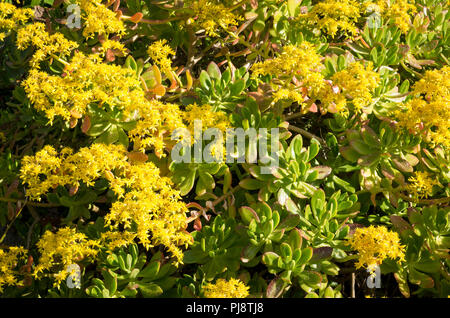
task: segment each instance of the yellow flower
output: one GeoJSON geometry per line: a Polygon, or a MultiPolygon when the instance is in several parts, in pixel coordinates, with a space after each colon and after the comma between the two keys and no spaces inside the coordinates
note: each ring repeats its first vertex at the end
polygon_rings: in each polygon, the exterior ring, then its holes
{"type": "Polygon", "coordinates": [[[160,67],[163,72],[167,73],[171,72],[171,61],[168,55],[176,55],[172,48],[168,45],[166,40],[155,41],[152,45],[150,45],[147,51],[149,55],[156,65],[160,67]]]}
{"type": "Polygon", "coordinates": [[[76,229],[65,227],[59,229],[55,234],[50,231],[45,232],[36,244],[41,255],[39,261],[34,270],[34,277],[39,278],[49,275],[55,278],[54,287],[58,287],[63,280],[70,274],[67,270],[67,266],[77,263],[87,257],[95,257],[99,250],[99,245],[97,241],[87,239],[85,234],[77,232],[76,229]]]}
{"type": "Polygon", "coordinates": [[[101,234],[100,243],[101,241],[101,246],[106,246],[108,250],[108,252],[111,252],[120,247],[126,246],[132,243],[136,237],[136,234],[131,232],[125,231],[122,232],[118,231],[108,231],[101,234]]]}
{"type": "Polygon", "coordinates": [[[357,228],[353,236],[348,240],[347,245],[350,245],[352,249],[358,252],[358,261],[356,264],[356,268],[367,267],[372,272],[375,270],[376,266],[382,264],[383,260],[387,258],[396,259],[397,257],[400,261],[404,261],[404,246],[400,244],[398,233],[389,231],[385,226],[374,226],[373,225],[363,228],[357,228]]]}
{"type": "Polygon", "coordinates": [[[300,104],[304,101],[302,94],[297,91],[289,89],[284,88],[280,89],[279,89],[273,93],[272,97],[274,98],[272,103],[274,103],[280,100],[291,100],[296,102],[300,104]]]}
{"type": "Polygon", "coordinates": [[[299,15],[299,20],[304,23],[313,25],[322,31],[333,37],[339,32],[343,32],[344,34],[354,36],[357,32],[357,28],[355,24],[360,16],[360,10],[358,2],[351,0],[325,0],[319,2],[313,6],[310,12],[299,15]]]}
{"type": "Polygon", "coordinates": [[[125,33],[125,27],[123,23],[116,15],[116,13],[110,10],[104,5],[100,1],[86,0],[77,0],[77,2],[80,6],[82,12],[81,17],[84,21],[82,22],[83,32],[83,36],[86,38],[93,38],[95,34],[108,36],[110,34],[117,34],[120,36],[125,33]]]}
{"type": "Polygon", "coordinates": [[[188,0],[186,2],[188,6],[194,13],[194,25],[200,28],[204,29],[207,35],[215,37],[219,36],[217,29],[221,28],[228,30],[231,26],[238,25],[238,21],[242,18],[232,12],[232,11],[223,5],[220,1],[214,0],[188,0]]]}
{"type": "Polygon", "coordinates": [[[431,142],[433,146],[442,145],[446,147],[450,147],[450,114],[450,67],[445,65],[442,69],[427,71],[422,79],[415,83],[412,94],[416,97],[405,103],[405,111],[397,111],[395,114],[398,120],[398,125],[407,129],[412,133],[417,134],[423,134],[425,141],[431,142]],[[419,96],[424,95],[424,98],[419,96]]]}
{"type": "Polygon", "coordinates": [[[120,52],[120,54],[125,55],[127,54],[127,50],[124,45],[125,44],[118,42],[120,41],[111,40],[107,39],[109,40],[106,40],[101,43],[101,48],[100,46],[99,50],[103,57],[109,49],[118,52],[120,52]]]}
{"type": "Polygon", "coordinates": [[[361,62],[354,62],[345,69],[334,74],[331,79],[333,84],[337,85],[345,96],[351,100],[356,111],[360,111],[365,107],[369,106],[372,101],[372,95],[380,82],[380,77],[378,73],[373,71],[373,66],[370,61],[365,67],[361,62]]]}
{"type": "Polygon", "coordinates": [[[34,17],[34,13],[33,9],[27,8],[17,8],[13,5],[5,2],[0,2],[0,31],[7,31],[5,32],[0,32],[0,42],[7,36],[7,32],[11,31],[16,30],[27,22],[34,17]]]}
{"type": "Polygon", "coordinates": [[[151,162],[130,162],[125,148],[119,145],[94,144],[88,148],[81,148],[76,154],[69,148],[63,148],[59,154],[52,146],[46,146],[34,156],[25,156],[22,161],[21,176],[22,181],[28,185],[27,195],[36,200],[51,189],[57,186],[77,186],[83,184],[90,187],[100,178],[108,179],[110,188],[117,196],[109,212],[105,217],[105,223],[112,230],[124,229],[128,232],[123,234],[104,234],[103,241],[121,236],[122,242],[109,243],[110,248],[120,246],[134,239],[133,234],[145,248],[149,248],[156,245],[164,245],[181,264],[183,255],[179,246],[191,244],[192,238],[189,233],[185,231],[187,225],[186,220],[187,207],[182,201],[178,190],[174,190],[170,178],[160,176],[159,169],[151,162]]]}
{"type": "Polygon", "coordinates": [[[432,189],[434,185],[440,186],[439,181],[435,178],[433,178],[430,174],[426,172],[416,171],[413,176],[407,180],[411,183],[407,185],[406,189],[416,197],[424,198],[428,197],[432,195],[432,189]]]}
{"type": "Polygon", "coordinates": [[[22,286],[22,281],[19,281],[17,277],[19,273],[17,269],[17,266],[20,260],[26,259],[27,250],[21,247],[10,246],[7,250],[3,248],[0,248],[0,293],[2,293],[4,286],[22,286]]]}
{"type": "Polygon", "coordinates": [[[230,280],[218,279],[215,284],[209,283],[203,288],[204,297],[209,298],[246,298],[249,294],[249,287],[242,282],[238,279],[231,278],[230,280]]]}
{"type": "Polygon", "coordinates": [[[375,12],[379,13],[384,18],[393,22],[403,33],[407,33],[411,26],[411,15],[417,12],[414,0],[379,0],[374,2],[372,1],[364,4],[366,11],[370,13],[375,12]]]}
{"type": "Polygon", "coordinates": [[[213,111],[211,106],[207,104],[200,106],[196,104],[192,104],[187,106],[185,112],[183,112],[183,120],[188,124],[186,125],[192,136],[194,136],[194,120],[200,120],[202,124],[202,129],[203,131],[209,128],[218,128],[222,133],[226,134],[226,129],[231,127],[231,124],[229,120],[228,116],[225,112],[221,111],[213,111]]]}
{"type": "Polygon", "coordinates": [[[17,46],[21,51],[31,46],[37,48],[30,62],[32,67],[38,69],[39,67],[39,63],[43,61],[47,58],[52,57],[56,55],[60,58],[61,57],[69,56],[71,54],[72,50],[78,47],[77,43],[66,39],[62,33],[49,34],[45,29],[45,23],[34,23],[21,28],[17,31],[17,46]]]}
{"type": "Polygon", "coordinates": [[[255,63],[251,68],[253,72],[252,76],[255,78],[261,75],[272,75],[272,76],[285,81],[290,82],[294,76],[302,83],[302,87],[307,88],[309,94],[317,93],[324,84],[324,78],[320,73],[324,67],[321,62],[322,58],[317,52],[313,44],[305,41],[298,46],[292,45],[285,46],[278,57],[255,63]]]}

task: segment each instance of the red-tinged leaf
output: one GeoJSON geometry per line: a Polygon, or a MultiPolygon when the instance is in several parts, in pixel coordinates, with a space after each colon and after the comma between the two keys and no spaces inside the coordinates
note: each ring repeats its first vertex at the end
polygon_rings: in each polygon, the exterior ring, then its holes
{"type": "Polygon", "coordinates": [[[414,166],[418,164],[419,163],[419,159],[415,156],[411,154],[407,154],[405,157],[406,161],[412,166],[414,166]]]}
{"type": "Polygon", "coordinates": [[[127,155],[127,157],[131,160],[129,161],[136,162],[145,162],[148,160],[148,156],[145,153],[137,151],[135,152],[129,152],[127,155]]]}
{"type": "Polygon", "coordinates": [[[393,193],[388,193],[388,197],[391,204],[396,208],[398,208],[398,197],[393,193]]]}
{"type": "Polygon", "coordinates": [[[281,296],[287,284],[281,279],[282,278],[277,277],[270,282],[267,288],[266,295],[267,298],[277,298],[281,296]]]}
{"type": "Polygon", "coordinates": [[[398,157],[397,158],[393,158],[393,162],[398,169],[404,172],[409,172],[409,173],[413,172],[413,168],[408,161],[405,160],[398,157]]]}
{"type": "Polygon", "coordinates": [[[247,206],[241,206],[243,207],[239,208],[239,213],[243,221],[247,224],[249,224],[253,218],[254,219],[259,223],[260,221],[259,217],[255,210],[247,206]]]}
{"type": "Polygon", "coordinates": [[[315,167],[314,167],[310,170],[314,170],[318,171],[319,175],[318,173],[317,179],[323,179],[327,177],[332,172],[332,168],[327,166],[317,166],[315,167]]]}
{"type": "Polygon", "coordinates": [[[69,126],[71,128],[77,127],[76,126],[78,122],[78,119],[72,117],[71,119],[70,117],[69,126]]]}
{"type": "Polygon", "coordinates": [[[370,197],[372,204],[373,202],[374,207],[375,207],[377,206],[376,201],[376,193],[372,193],[370,197]]]}
{"type": "Polygon", "coordinates": [[[312,262],[315,262],[319,260],[323,260],[331,257],[332,256],[333,248],[331,247],[319,247],[313,249],[313,255],[311,259],[312,262]]]}
{"type": "Polygon", "coordinates": [[[75,195],[78,191],[79,187],[77,186],[73,186],[71,187],[70,187],[69,191],[69,195],[71,196],[75,195]]]}
{"type": "Polygon", "coordinates": [[[89,129],[90,129],[91,125],[91,120],[89,116],[87,115],[85,115],[85,116],[82,123],[81,127],[81,131],[86,134],[89,129]]]}
{"type": "Polygon", "coordinates": [[[115,61],[115,54],[113,50],[112,49],[108,49],[106,53],[106,59],[108,62],[112,62],[115,61]]]}
{"type": "Polygon", "coordinates": [[[401,232],[402,232],[406,230],[411,230],[413,229],[411,225],[402,218],[402,217],[394,215],[392,215],[391,214],[390,219],[395,228],[401,232]]]}
{"type": "Polygon", "coordinates": [[[185,205],[187,206],[185,207],[189,208],[193,207],[199,209],[197,210],[203,211],[204,209],[201,205],[196,202],[191,202],[185,205]]]}
{"type": "Polygon", "coordinates": [[[340,147],[340,149],[339,149],[342,156],[347,160],[351,162],[355,162],[359,159],[361,155],[357,152],[351,147],[349,146],[345,146],[347,147],[340,147]]]}
{"type": "Polygon", "coordinates": [[[314,103],[310,106],[309,111],[315,113],[319,112],[318,111],[318,108],[316,104],[314,103]]]}
{"type": "Polygon", "coordinates": [[[201,231],[202,227],[202,224],[200,219],[198,217],[196,220],[195,218],[194,225],[195,226],[193,226],[196,231],[201,231]]]}
{"type": "Polygon", "coordinates": [[[149,91],[153,92],[156,95],[160,96],[164,96],[166,92],[166,90],[164,86],[159,84],[160,85],[155,86],[154,88],[149,91]]]}
{"type": "Polygon", "coordinates": [[[143,14],[140,12],[136,13],[130,18],[130,22],[131,21],[135,23],[137,23],[143,18],[143,14]]]}
{"type": "Polygon", "coordinates": [[[377,153],[373,154],[365,155],[358,159],[357,162],[360,165],[365,167],[369,167],[373,165],[378,162],[379,157],[379,153],[377,153]]]}
{"type": "Polygon", "coordinates": [[[397,281],[399,288],[400,291],[404,297],[409,298],[410,296],[410,290],[408,285],[407,276],[406,272],[396,272],[398,273],[394,273],[394,276],[397,281]]]}

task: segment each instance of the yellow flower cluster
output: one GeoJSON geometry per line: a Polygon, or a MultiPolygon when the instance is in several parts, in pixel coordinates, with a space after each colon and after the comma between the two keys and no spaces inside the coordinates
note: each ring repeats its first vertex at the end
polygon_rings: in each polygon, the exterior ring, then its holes
{"type": "Polygon", "coordinates": [[[372,95],[374,91],[378,86],[380,82],[380,77],[378,73],[373,71],[373,66],[370,61],[365,67],[361,62],[354,62],[345,69],[334,74],[331,79],[334,84],[338,86],[344,96],[351,100],[356,111],[359,111],[365,107],[369,106],[372,100],[372,95]]]}
{"type": "Polygon", "coordinates": [[[322,111],[328,111],[334,113],[344,113],[342,114],[348,113],[347,103],[347,99],[345,97],[341,92],[340,88],[336,85],[334,85],[332,81],[328,80],[324,86],[321,89],[317,95],[317,99],[320,100],[322,111]]]}
{"type": "Polygon", "coordinates": [[[416,171],[413,176],[408,179],[409,183],[406,187],[407,191],[411,193],[416,197],[422,198],[432,196],[432,190],[434,185],[440,186],[439,181],[431,176],[426,172],[416,171]]]}
{"type": "Polygon", "coordinates": [[[273,99],[273,103],[275,103],[280,100],[287,100],[294,101],[300,104],[304,101],[304,99],[301,93],[295,90],[283,88],[281,88],[273,93],[272,95],[273,99]]]}
{"type": "Polygon", "coordinates": [[[28,8],[17,8],[13,5],[5,2],[0,2],[0,42],[7,36],[7,32],[18,29],[19,27],[23,25],[31,19],[34,15],[33,10],[28,8]]]}
{"type": "Polygon", "coordinates": [[[249,287],[242,282],[238,279],[231,278],[230,280],[218,279],[215,284],[209,283],[203,288],[204,296],[207,298],[246,298],[249,294],[249,287]]]}
{"type": "Polygon", "coordinates": [[[212,156],[219,160],[225,159],[226,153],[225,144],[226,130],[232,127],[228,114],[222,111],[213,111],[211,106],[207,104],[203,105],[192,104],[187,106],[185,112],[183,112],[183,119],[186,124],[186,128],[189,130],[191,138],[191,144],[194,144],[196,140],[201,137],[197,135],[201,132],[194,130],[194,121],[197,120],[201,121],[202,128],[202,132],[210,128],[216,128],[222,132],[222,143],[220,143],[220,139],[216,139],[214,144],[211,145],[210,150],[212,156]]]}
{"type": "Polygon", "coordinates": [[[256,77],[260,75],[265,75],[269,74],[278,77],[285,77],[290,78],[293,76],[298,76],[300,80],[308,82],[310,78],[316,78],[315,74],[323,69],[323,66],[321,62],[322,58],[317,52],[313,44],[305,41],[297,46],[295,45],[290,45],[284,46],[282,51],[277,58],[269,59],[262,62],[257,62],[252,66],[253,76],[256,77]]]}
{"type": "Polygon", "coordinates": [[[124,175],[117,174],[114,177],[111,175],[107,178],[113,183],[123,184],[123,188],[127,187],[129,190],[124,194],[123,199],[113,202],[110,212],[105,217],[106,224],[112,229],[118,229],[121,227],[128,231],[132,231],[132,226],[136,224],[136,235],[140,242],[145,248],[149,248],[155,245],[164,245],[181,264],[183,256],[179,246],[183,245],[187,246],[192,239],[189,233],[185,230],[187,225],[186,218],[187,209],[185,205],[182,201],[178,190],[174,190],[170,179],[166,177],[160,177],[158,168],[152,162],[147,162],[135,165],[131,165],[124,171],[124,175]]]}
{"type": "Polygon", "coordinates": [[[232,26],[237,25],[239,20],[242,18],[232,12],[232,11],[221,3],[221,1],[213,0],[190,0],[186,2],[188,6],[194,13],[194,25],[199,28],[204,29],[207,35],[215,37],[218,36],[217,29],[220,28],[227,30],[232,26]]]}
{"type": "Polygon", "coordinates": [[[97,241],[87,239],[85,234],[77,232],[74,228],[65,227],[59,229],[55,234],[50,231],[46,231],[39,240],[36,245],[41,255],[39,261],[34,270],[33,275],[37,278],[41,278],[50,272],[55,280],[54,287],[58,287],[63,280],[70,274],[67,270],[67,266],[77,263],[87,257],[95,257],[99,250],[99,245],[97,241]]]}
{"type": "Polygon", "coordinates": [[[150,45],[147,51],[149,55],[156,65],[160,67],[163,72],[167,73],[171,71],[171,61],[168,55],[176,55],[172,48],[168,45],[166,40],[155,41],[152,45],[150,45]]]}
{"type": "Polygon", "coordinates": [[[111,252],[115,250],[117,248],[124,247],[128,245],[132,242],[133,242],[136,237],[136,235],[137,234],[126,231],[121,232],[119,231],[108,231],[101,234],[100,243],[101,241],[101,246],[104,246],[108,248],[107,252],[111,252]]]}
{"type": "Polygon", "coordinates": [[[67,56],[71,54],[72,50],[78,47],[77,43],[66,39],[62,33],[49,34],[45,29],[45,23],[33,23],[35,24],[30,24],[21,28],[17,31],[17,46],[21,51],[31,46],[37,48],[30,62],[30,63],[33,68],[39,68],[39,63],[50,57],[54,57],[59,58],[67,56]]]}
{"type": "Polygon", "coordinates": [[[84,21],[82,22],[83,30],[83,36],[88,39],[89,38],[93,38],[95,34],[108,36],[110,34],[118,34],[119,36],[125,33],[125,27],[123,23],[116,15],[113,11],[109,10],[106,6],[101,3],[101,0],[78,0],[77,2],[80,6],[82,12],[81,17],[84,21]]]}
{"type": "Polygon", "coordinates": [[[398,257],[399,261],[404,261],[404,246],[400,244],[398,233],[389,231],[385,226],[374,226],[372,225],[364,228],[357,228],[353,236],[348,240],[347,245],[350,245],[352,249],[356,250],[359,255],[358,261],[356,264],[356,268],[367,267],[372,272],[374,271],[376,266],[381,264],[385,258],[397,259],[398,257]]]}
{"type": "Polygon", "coordinates": [[[127,54],[127,50],[124,45],[125,44],[118,42],[120,41],[112,40],[108,40],[110,39],[106,40],[101,43],[100,52],[103,55],[105,55],[108,50],[112,50],[118,52],[123,55],[125,55],[127,54]]]}
{"type": "Polygon", "coordinates": [[[412,133],[423,134],[426,141],[430,142],[434,145],[443,145],[448,148],[450,144],[450,66],[444,66],[443,69],[427,71],[422,79],[415,83],[412,94],[416,97],[406,103],[405,107],[406,111],[397,111],[395,114],[398,119],[399,126],[406,128],[412,133]]]}
{"type": "Polygon", "coordinates": [[[141,105],[139,112],[140,117],[137,122],[136,126],[133,130],[129,131],[129,137],[134,143],[134,147],[142,151],[153,147],[155,151],[160,157],[165,156],[163,150],[168,141],[170,143],[170,136],[173,130],[185,127],[182,120],[182,114],[178,105],[169,103],[163,103],[158,100],[151,100],[141,105]]]}
{"type": "Polygon", "coordinates": [[[106,64],[98,61],[98,57],[94,55],[87,56],[79,52],[74,55],[71,62],[66,66],[64,75],[53,75],[35,70],[31,71],[28,77],[22,84],[30,100],[36,109],[45,112],[47,116],[52,122],[55,116],[62,116],[65,120],[69,120],[74,112],[81,115],[85,113],[87,106],[92,103],[96,103],[100,106],[106,104],[113,108],[123,109],[131,113],[147,102],[139,81],[131,70],[115,65],[106,64]]]}
{"type": "Polygon", "coordinates": [[[194,120],[200,120],[202,124],[202,129],[203,131],[209,128],[217,128],[224,133],[226,132],[226,129],[232,127],[229,119],[227,113],[222,111],[218,111],[214,112],[211,106],[207,104],[200,106],[196,104],[192,104],[187,106],[185,112],[183,112],[183,118],[187,125],[186,125],[192,136],[194,135],[194,120]]]}
{"type": "MultiPolygon", "coordinates": [[[[58,185],[76,187],[82,182],[88,186],[94,185],[95,180],[103,176],[106,171],[111,171],[115,169],[122,169],[129,165],[124,147],[120,145],[114,145],[94,144],[88,148],[82,148],[75,154],[71,148],[64,148],[58,153],[52,146],[48,145],[38,152],[33,156],[26,156],[22,159],[21,176],[22,181],[28,184],[28,188],[27,195],[34,200],[39,200],[42,195],[58,185]]],[[[112,184],[112,188],[119,195],[123,192],[122,185],[112,184]]]]}
{"type": "MultiPolygon", "coordinates": [[[[105,217],[106,224],[113,230],[121,228],[133,233],[132,226],[136,227],[135,235],[146,248],[156,245],[164,244],[180,263],[182,259],[182,253],[178,246],[191,243],[191,235],[185,231],[186,225],[186,206],[181,200],[179,192],[173,189],[170,179],[159,175],[159,169],[151,162],[130,162],[125,148],[119,145],[94,144],[88,148],[83,148],[75,153],[69,148],[64,148],[59,154],[52,146],[46,146],[34,156],[25,156],[22,161],[21,176],[22,181],[28,184],[27,195],[36,200],[51,189],[59,185],[64,186],[78,186],[82,182],[88,186],[93,185],[96,180],[103,177],[109,181],[110,187],[117,196],[117,200],[113,203],[110,211],[105,217]]],[[[122,235],[123,239],[134,239],[133,235],[122,235]]]]}
{"type": "Polygon", "coordinates": [[[298,92],[299,88],[303,87],[307,89],[309,95],[317,93],[324,84],[324,78],[321,72],[324,67],[321,61],[321,57],[317,52],[313,44],[305,41],[298,46],[292,45],[285,46],[279,56],[262,62],[258,62],[253,65],[251,69],[255,78],[260,75],[271,75],[283,81],[282,87],[276,87],[274,97],[277,100],[287,97],[298,102],[303,100],[302,94],[298,92]],[[294,76],[302,85],[296,86],[290,82],[294,76]]]}
{"type": "Polygon", "coordinates": [[[415,5],[414,6],[415,0],[379,0],[377,1],[372,1],[365,4],[366,11],[370,13],[374,12],[375,13],[381,14],[382,17],[393,22],[403,33],[407,32],[411,26],[411,16],[418,11],[415,5]]]}
{"type": "Polygon", "coordinates": [[[319,2],[313,6],[312,10],[304,14],[300,14],[298,18],[301,22],[314,25],[320,30],[333,37],[339,32],[342,32],[347,35],[355,35],[357,32],[357,28],[355,24],[360,16],[360,7],[358,2],[353,0],[325,0],[319,2]]]}
{"type": "Polygon", "coordinates": [[[26,259],[27,251],[22,247],[18,247],[12,246],[7,249],[0,248],[0,293],[2,293],[4,286],[21,286],[22,282],[17,279],[18,271],[16,268],[20,260],[26,259]]]}

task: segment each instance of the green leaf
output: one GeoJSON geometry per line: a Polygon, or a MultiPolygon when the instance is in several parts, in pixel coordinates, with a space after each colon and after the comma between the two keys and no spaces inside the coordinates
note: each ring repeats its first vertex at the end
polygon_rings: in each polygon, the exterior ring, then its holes
{"type": "Polygon", "coordinates": [[[245,87],[245,81],[241,79],[240,79],[235,82],[235,83],[231,85],[230,90],[231,95],[233,96],[237,96],[241,94],[245,87]]]}
{"type": "Polygon", "coordinates": [[[311,143],[308,150],[308,162],[312,160],[318,153],[320,148],[320,143],[315,139],[311,139],[311,143]]]}
{"type": "Polygon", "coordinates": [[[211,86],[211,81],[210,77],[207,72],[203,70],[200,75],[199,78],[199,80],[201,84],[205,89],[209,90],[211,86]]]}
{"type": "Polygon", "coordinates": [[[266,291],[266,297],[269,298],[277,298],[281,296],[284,290],[287,285],[287,283],[282,280],[282,279],[278,277],[274,279],[269,283],[269,284],[266,291]]]}
{"type": "Polygon", "coordinates": [[[184,196],[188,194],[192,189],[194,185],[196,173],[196,169],[193,169],[188,172],[188,173],[179,186],[180,192],[181,195],[184,196]]]}
{"type": "Polygon", "coordinates": [[[143,277],[149,280],[154,280],[156,277],[160,269],[160,262],[151,262],[150,264],[146,266],[143,270],[141,270],[137,276],[138,277],[143,277]]]}
{"type": "Polygon", "coordinates": [[[295,17],[296,13],[296,10],[298,7],[302,2],[302,0],[288,0],[287,6],[290,17],[295,17]]]}
{"type": "Polygon", "coordinates": [[[258,180],[249,178],[247,179],[241,180],[239,184],[243,189],[250,190],[257,190],[264,186],[265,182],[258,180]]]}
{"type": "Polygon", "coordinates": [[[105,280],[104,279],[105,286],[109,291],[109,295],[113,295],[116,292],[117,288],[117,274],[116,274],[109,269],[105,270],[103,270],[102,274],[105,280]]]}
{"type": "Polygon", "coordinates": [[[138,287],[142,294],[144,298],[153,298],[159,296],[163,293],[163,291],[159,285],[153,283],[145,284],[140,283],[138,287]]]}
{"type": "Polygon", "coordinates": [[[248,225],[253,219],[257,222],[259,223],[260,221],[259,217],[255,210],[249,207],[245,206],[241,207],[240,207],[238,211],[244,223],[244,224],[248,225]]]}
{"type": "Polygon", "coordinates": [[[313,254],[313,250],[312,247],[307,247],[309,248],[302,249],[301,257],[299,261],[298,262],[299,265],[303,265],[308,263],[311,258],[313,254]]]}
{"type": "Polygon", "coordinates": [[[207,72],[210,78],[213,78],[219,80],[221,77],[221,73],[220,69],[216,63],[212,62],[208,65],[207,70],[207,72]]]}
{"type": "Polygon", "coordinates": [[[192,249],[185,251],[183,255],[183,262],[186,264],[192,264],[196,263],[201,264],[208,258],[208,255],[204,252],[199,249],[192,249]]]}

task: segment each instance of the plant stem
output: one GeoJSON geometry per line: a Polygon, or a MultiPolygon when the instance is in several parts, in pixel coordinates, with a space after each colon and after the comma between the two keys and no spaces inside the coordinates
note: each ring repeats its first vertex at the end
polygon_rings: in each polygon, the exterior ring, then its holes
{"type": "Polygon", "coordinates": [[[59,57],[52,53],[53,54],[50,54],[51,57],[63,64],[67,66],[68,64],[69,66],[69,63],[59,57]]]}
{"type": "Polygon", "coordinates": [[[212,206],[215,206],[224,200],[229,196],[237,191],[241,188],[238,184],[236,187],[235,187],[225,194],[218,198],[214,201],[212,202],[212,206]]]}
{"type": "Polygon", "coordinates": [[[325,140],[301,128],[289,124],[289,125],[288,129],[292,131],[296,132],[310,139],[315,139],[321,144],[325,146],[326,144],[325,140]]]}
{"type": "MultiPolygon", "coordinates": [[[[171,17],[166,19],[158,20],[154,20],[142,19],[138,22],[140,22],[152,25],[158,25],[167,23],[173,21],[179,20],[183,20],[190,17],[191,16],[185,15],[183,16],[179,16],[171,17]]],[[[122,18],[124,18],[123,16],[122,18]]]]}
{"type": "Polygon", "coordinates": [[[30,202],[25,199],[18,199],[10,198],[0,197],[0,201],[3,202],[24,202],[28,205],[30,206],[41,207],[55,207],[60,206],[55,204],[49,203],[44,203],[34,202],[30,202]]]}
{"type": "Polygon", "coordinates": [[[10,223],[8,224],[6,229],[5,230],[5,231],[0,239],[0,245],[3,242],[6,237],[6,236],[12,225],[17,218],[21,213],[24,207],[26,206],[27,202],[26,200],[23,205],[17,213],[15,213],[14,217],[10,223]]]}
{"type": "Polygon", "coordinates": [[[406,201],[419,204],[429,204],[433,205],[438,204],[445,204],[450,202],[450,197],[441,198],[437,199],[419,199],[411,198],[401,193],[398,193],[399,197],[406,201]]]}

